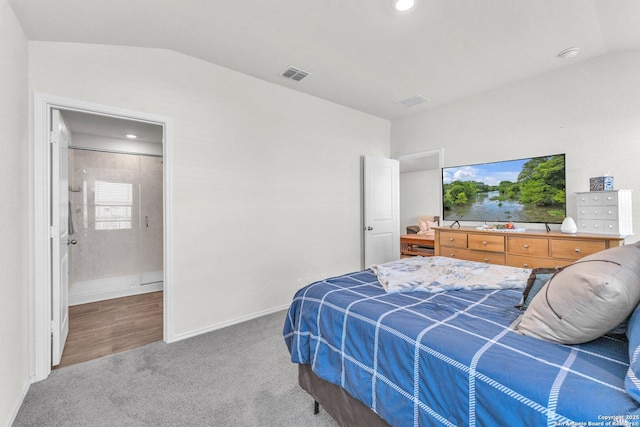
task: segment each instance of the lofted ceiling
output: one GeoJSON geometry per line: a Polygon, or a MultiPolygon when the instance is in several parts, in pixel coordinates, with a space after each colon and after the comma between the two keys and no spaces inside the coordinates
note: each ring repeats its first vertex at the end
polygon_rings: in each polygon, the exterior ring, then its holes
{"type": "Polygon", "coordinates": [[[169,49],[390,120],[608,53],[640,48],[640,0],[416,0],[416,6],[410,12],[396,12],[388,0],[112,0],[101,2],[82,0],[10,0],[29,40],[92,43],[169,49]],[[299,82],[279,76],[290,65],[308,72],[309,76],[299,82]],[[418,95],[430,101],[409,108],[397,102],[418,95]],[[557,53],[569,47],[580,47],[579,55],[571,59],[561,59],[557,53]]]}

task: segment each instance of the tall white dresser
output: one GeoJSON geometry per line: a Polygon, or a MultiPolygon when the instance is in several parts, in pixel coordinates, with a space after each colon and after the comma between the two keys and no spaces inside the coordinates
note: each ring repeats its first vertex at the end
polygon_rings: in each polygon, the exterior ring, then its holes
{"type": "Polygon", "coordinates": [[[632,190],[613,190],[611,191],[583,192],[577,192],[577,224],[578,232],[583,232],[601,234],[628,235],[633,234],[632,221],[632,190]]]}

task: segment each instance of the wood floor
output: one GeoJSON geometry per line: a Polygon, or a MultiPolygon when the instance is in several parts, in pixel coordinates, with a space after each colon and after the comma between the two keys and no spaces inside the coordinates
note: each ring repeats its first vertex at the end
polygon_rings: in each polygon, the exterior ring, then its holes
{"type": "Polygon", "coordinates": [[[69,332],[61,362],[56,368],[67,366],[145,345],[163,339],[163,291],[155,292],[73,306],[69,307],[69,332]]]}

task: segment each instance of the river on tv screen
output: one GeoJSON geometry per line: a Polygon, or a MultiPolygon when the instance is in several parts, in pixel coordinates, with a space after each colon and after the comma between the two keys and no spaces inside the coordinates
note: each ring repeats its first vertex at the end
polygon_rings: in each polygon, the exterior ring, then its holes
{"type": "Polygon", "coordinates": [[[565,170],[564,155],[550,156],[465,166],[443,168],[443,203],[444,219],[452,221],[458,220],[504,222],[561,223],[566,213],[565,170]]]}

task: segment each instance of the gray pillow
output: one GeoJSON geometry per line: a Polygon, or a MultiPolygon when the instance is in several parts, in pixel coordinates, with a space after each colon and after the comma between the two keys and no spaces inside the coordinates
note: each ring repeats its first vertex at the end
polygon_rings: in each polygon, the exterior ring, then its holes
{"type": "Polygon", "coordinates": [[[545,284],[531,302],[516,330],[524,335],[565,344],[576,344],[590,341],[601,336],[617,326],[629,316],[640,300],[640,247],[635,244],[616,247],[587,256],[566,267],[545,284]]]}

